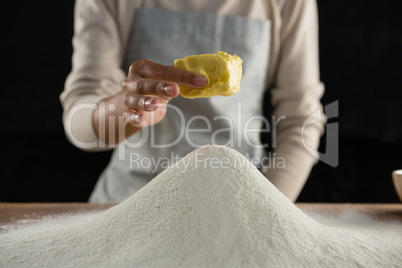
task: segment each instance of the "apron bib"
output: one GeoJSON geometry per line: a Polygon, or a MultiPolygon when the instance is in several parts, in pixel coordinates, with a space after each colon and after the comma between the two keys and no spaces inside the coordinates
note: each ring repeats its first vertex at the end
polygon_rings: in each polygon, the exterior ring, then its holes
{"type": "Polygon", "coordinates": [[[243,17],[229,17],[206,13],[200,13],[152,8],[138,8],[135,12],[130,40],[124,66],[128,70],[131,63],[145,58],[164,65],[172,65],[175,59],[198,54],[214,54],[220,51],[238,55],[243,61],[243,73],[240,91],[236,95],[229,97],[217,96],[199,99],[185,99],[181,95],[171,100],[165,118],[159,123],[137,133],[115,149],[111,161],[101,176],[90,198],[90,202],[121,202],[136,192],[167,167],[197,148],[209,144],[225,145],[235,149],[250,159],[256,157],[260,159],[266,154],[261,145],[260,136],[262,109],[268,63],[270,36],[270,21],[256,20],[243,17]],[[245,136],[244,129],[249,129],[245,136]]]}

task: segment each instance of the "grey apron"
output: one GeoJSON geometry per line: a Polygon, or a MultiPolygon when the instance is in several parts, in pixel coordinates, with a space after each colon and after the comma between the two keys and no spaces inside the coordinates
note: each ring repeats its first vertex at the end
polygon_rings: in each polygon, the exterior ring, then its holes
{"type": "Polygon", "coordinates": [[[130,42],[126,58],[126,71],[131,63],[144,58],[166,65],[172,65],[175,59],[197,54],[214,54],[221,51],[237,55],[243,59],[243,74],[240,91],[236,95],[229,97],[216,96],[202,99],[186,99],[180,96],[171,100],[166,116],[161,122],[138,133],[116,148],[109,164],[100,177],[90,198],[90,202],[101,203],[118,203],[129,197],[144,186],[168,166],[197,148],[209,144],[216,144],[230,146],[249,158],[263,158],[265,150],[261,147],[260,134],[263,99],[268,63],[270,36],[270,22],[239,17],[229,17],[210,14],[150,8],[138,8],[135,12],[130,42]],[[244,129],[249,129],[245,136],[244,129]]]}

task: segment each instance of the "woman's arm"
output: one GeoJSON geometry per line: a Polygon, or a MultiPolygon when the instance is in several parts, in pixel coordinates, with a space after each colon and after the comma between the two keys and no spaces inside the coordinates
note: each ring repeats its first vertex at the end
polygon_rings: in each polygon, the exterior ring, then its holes
{"type": "Polygon", "coordinates": [[[315,0],[298,0],[284,1],[279,0],[278,9],[281,14],[275,14],[281,20],[274,25],[280,28],[276,37],[276,42],[280,42],[276,67],[272,81],[271,98],[274,116],[276,120],[284,116],[277,125],[274,135],[275,144],[272,144],[276,159],[283,158],[286,164],[286,169],[272,168],[264,171],[268,179],[283,193],[292,201],[296,200],[306,181],[313,166],[317,161],[317,156],[313,156],[305,149],[305,145],[318,150],[320,138],[323,133],[325,122],[316,123],[309,126],[305,129],[303,134],[305,144],[303,144],[302,129],[305,121],[318,110],[322,111],[322,106],[320,102],[324,89],[319,77],[318,38],[318,26],[317,9],[315,0]]]}
{"type": "Polygon", "coordinates": [[[72,58],[72,69],[66,80],[64,90],[60,96],[60,98],[63,108],[63,122],[65,131],[70,141],[76,146],[84,150],[105,150],[108,148],[101,145],[95,130],[93,122],[93,113],[100,101],[116,94],[121,90],[121,84],[125,77],[125,73],[121,68],[121,64],[123,56],[122,42],[117,22],[117,12],[114,8],[113,1],[81,0],[77,0],[75,4],[74,19],[73,53],[72,58]]]}
{"type": "Polygon", "coordinates": [[[162,120],[166,112],[166,105],[171,99],[179,94],[178,84],[201,88],[206,86],[207,79],[196,74],[169,66],[165,66],[146,60],[141,60],[132,64],[127,77],[122,67],[127,39],[126,35],[128,26],[124,23],[133,21],[128,18],[121,19],[118,15],[121,2],[113,0],[77,0],[75,8],[74,34],[73,41],[73,67],[66,81],[64,90],[60,97],[64,109],[63,118],[64,127],[67,135],[71,142],[78,147],[85,150],[103,150],[112,148],[144,127],[162,120]]]}

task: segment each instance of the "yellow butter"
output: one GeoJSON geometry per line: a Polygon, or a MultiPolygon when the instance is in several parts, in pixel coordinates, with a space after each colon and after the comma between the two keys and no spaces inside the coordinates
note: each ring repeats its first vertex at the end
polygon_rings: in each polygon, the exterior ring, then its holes
{"type": "Polygon", "coordinates": [[[184,86],[180,84],[180,94],[186,98],[205,98],[217,95],[226,96],[230,96],[235,94],[240,90],[240,86],[242,75],[242,59],[236,55],[231,55],[221,51],[216,54],[211,54],[191,55],[181,59],[176,59],[173,65],[177,68],[191,71],[208,77],[208,85],[203,89],[184,86]]]}

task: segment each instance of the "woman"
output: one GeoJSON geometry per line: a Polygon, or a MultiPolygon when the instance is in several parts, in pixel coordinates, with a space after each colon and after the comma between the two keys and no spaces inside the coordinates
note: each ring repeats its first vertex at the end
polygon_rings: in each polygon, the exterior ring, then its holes
{"type": "Polygon", "coordinates": [[[220,0],[214,1],[142,0],[76,0],[73,67],[60,98],[64,109],[64,127],[71,142],[80,148],[94,151],[115,148],[111,161],[99,179],[90,198],[90,202],[111,203],[121,202],[141,188],[167,166],[196,148],[210,143],[227,145],[234,148],[251,159],[267,160],[267,155],[259,139],[262,124],[263,96],[266,90],[270,91],[274,118],[270,129],[262,130],[273,134],[271,162],[267,165],[260,161],[254,161],[270,181],[291,200],[296,200],[317,158],[306,151],[304,143],[317,150],[324,122],[315,123],[302,131],[303,124],[307,118],[322,107],[320,100],[325,89],[319,79],[317,10],[315,0],[220,0]],[[172,67],[174,59],[197,54],[213,53],[223,51],[240,56],[243,60],[243,76],[240,92],[231,97],[216,97],[192,100],[185,99],[179,95],[179,85],[203,88],[207,83],[205,77],[172,67]],[[281,167],[272,166],[273,157],[282,161],[281,167]]]}

